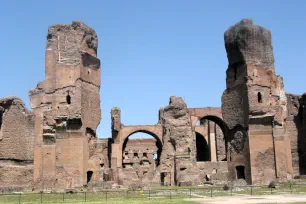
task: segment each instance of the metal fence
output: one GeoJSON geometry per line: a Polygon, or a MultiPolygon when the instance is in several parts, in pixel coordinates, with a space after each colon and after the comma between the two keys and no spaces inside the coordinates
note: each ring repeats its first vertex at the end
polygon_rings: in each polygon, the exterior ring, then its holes
{"type": "Polygon", "coordinates": [[[210,187],[182,188],[170,189],[140,190],[105,190],[96,192],[56,193],[6,193],[2,192],[0,195],[0,203],[51,203],[86,202],[95,202],[99,201],[99,203],[109,202],[113,201],[113,202],[132,199],[150,199],[177,199],[190,198],[213,197],[219,196],[250,195],[286,194],[294,193],[295,194],[306,193],[306,184],[288,184],[282,185],[276,188],[269,188],[266,186],[240,186],[230,187],[226,189],[223,187],[218,187],[214,186],[210,187]]]}

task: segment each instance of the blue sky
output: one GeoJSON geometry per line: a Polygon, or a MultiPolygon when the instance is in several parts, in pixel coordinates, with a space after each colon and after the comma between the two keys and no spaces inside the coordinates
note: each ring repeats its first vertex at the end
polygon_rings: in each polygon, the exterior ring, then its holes
{"type": "Polygon", "coordinates": [[[227,61],[223,37],[224,31],[229,27],[243,18],[252,18],[255,23],[271,30],[274,49],[276,72],[284,77],[285,91],[298,94],[306,92],[305,78],[306,74],[306,1],[300,0],[292,1],[264,0],[250,1],[234,0],[230,1],[180,0],[107,0],[86,1],[72,0],[55,0],[51,1],[31,0],[23,1],[11,0],[1,2],[0,15],[1,34],[0,39],[1,50],[0,55],[1,62],[0,97],[11,95],[19,96],[29,108],[28,90],[36,86],[37,82],[44,80],[44,60],[47,29],[49,25],[61,23],[68,24],[73,20],[81,20],[96,30],[99,38],[98,56],[101,60],[102,79],[101,96],[102,120],[98,129],[99,137],[111,137],[110,121],[110,109],[114,106],[120,107],[122,114],[122,122],[127,125],[144,124],[156,124],[158,117],[158,109],[167,105],[171,95],[182,96],[190,107],[221,106],[221,94],[225,88],[225,74],[227,66],[227,61]]]}

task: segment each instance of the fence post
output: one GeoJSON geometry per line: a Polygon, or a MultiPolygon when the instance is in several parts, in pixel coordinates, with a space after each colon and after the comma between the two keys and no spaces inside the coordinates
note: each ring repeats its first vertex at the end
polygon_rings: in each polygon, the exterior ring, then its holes
{"type": "Polygon", "coordinates": [[[212,196],[212,186],[211,188],[211,198],[212,196]]]}
{"type": "Polygon", "coordinates": [[[86,192],[84,193],[85,199],[85,203],[87,201],[87,197],[86,192]]]}
{"type": "Polygon", "coordinates": [[[40,200],[42,204],[42,199],[43,193],[41,192],[40,200]]]}
{"type": "Polygon", "coordinates": [[[251,197],[253,194],[253,186],[251,184],[251,197]]]}

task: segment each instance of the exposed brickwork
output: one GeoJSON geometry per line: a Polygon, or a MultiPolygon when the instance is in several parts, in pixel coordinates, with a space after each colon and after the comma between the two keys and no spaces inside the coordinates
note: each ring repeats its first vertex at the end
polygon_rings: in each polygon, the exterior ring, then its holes
{"type": "Polygon", "coordinates": [[[270,31],[262,27],[255,25],[250,19],[244,19],[227,30],[224,35],[225,43],[229,64],[226,77],[227,87],[222,97],[222,114],[225,122],[228,126],[230,130],[229,138],[230,146],[230,154],[229,168],[231,180],[236,179],[237,166],[244,166],[245,170],[245,178],[249,184],[268,183],[276,178],[283,179],[287,179],[287,176],[292,173],[290,149],[289,141],[286,135],[285,121],[287,116],[287,100],[284,91],[283,82],[281,77],[275,74],[274,65],[274,58],[270,31]]]}
{"type": "Polygon", "coordinates": [[[98,37],[94,30],[80,21],[74,21],[69,25],[58,24],[49,27],[47,37],[45,67],[45,80],[37,84],[35,89],[29,91],[33,113],[27,110],[21,100],[16,97],[0,98],[0,187],[24,187],[36,190],[53,190],[60,191],[67,189],[102,186],[133,185],[195,185],[209,182],[222,184],[229,181],[252,184],[266,184],[275,179],[284,180],[306,174],[306,95],[285,94],[283,80],[275,71],[271,32],[263,27],[256,25],[249,19],[243,19],[225,32],[224,37],[228,61],[228,67],[226,73],[226,88],[222,97],[222,107],[188,108],[181,97],[170,96],[169,105],[158,110],[158,122],[153,125],[125,125],[121,123],[121,110],[117,106],[111,110],[112,138],[99,139],[96,130],[101,120],[100,97],[99,93],[101,81],[100,61],[97,57],[98,37]],[[132,135],[139,132],[150,134],[155,139],[128,139],[132,135]]]}
{"type": "Polygon", "coordinates": [[[101,164],[108,159],[103,158],[102,150],[96,151],[97,145],[97,136],[95,132],[101,120],[100,99],[99,93],[100,85],[100,60],[96,58],[97,52],[97,37],[95,31],[91,28],[83,23],[78,21],[73,21],[71,25],[56,25],[50,26],[48,30],[46,50],[46,80],[38,84],[37,88],[30,91],[31,105],[36,116],[35,128],[34,171],[34,187],[37,189],[62,189],[80,187],[87,185],[94,179],[97,183],[100,179],[100,173],[101,164]],[[97,158],[99,154],[101,158],[97,158]]]}
{"type": "Polygon", "coordinates": [[[23,102],[17,97],[0,98],[0,130],[1,134],[0,141],[0,187],[24,187],[31,188],[33,177],[33,164],[34,126],[34,114],[28,110],[26,108],[23,102]]]}
{"type": "MultiPolygon", "coordinates": [[[[199,176],[198,171],[196,167],[196,155],[195,134],[194,130],[192,126],[191,119],[187,109],[187,106],[181,97],[176,97],[172,96],[170,99],[169,105],[164,108],[161,116],[162,120],[163,132],[163,149],[161,159],[161,173],[166,173],[171,172],[171,183],[175,183],[178,185],[195,185],[199,183],[199,176]]],[[[166,177],[170,176],[168,173],[166,177]]]]}
{"type": "Polygon", "coordinates": [[[158,166],[158,162],[159,158],[157,158],[158,148],[157,144],[155,139],[130,139],[127,143],[123,153],[123,163],[122,176],[123,184],[126,186],[133,184],[139,184],[137,185],[145,184],[147,185],[151,183],[155,175],[157,166],[158,166]]]}

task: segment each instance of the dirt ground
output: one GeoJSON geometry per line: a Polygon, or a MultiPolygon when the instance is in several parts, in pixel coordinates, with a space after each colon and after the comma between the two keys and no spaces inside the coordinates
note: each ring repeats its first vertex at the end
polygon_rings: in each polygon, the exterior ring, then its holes
{"type": "Polygon", "coordinates": [[[188,199],[188,200],[203,204],[224,204],[226,201],[226,204],[240,204],[269,203],[284,203],[301,202],[305,202],[306,204],[306,195],[295,195],[292,194],[288,195],[275,195],[255,196],[242,196],[222,197],[213,197],[188,199]]]}

